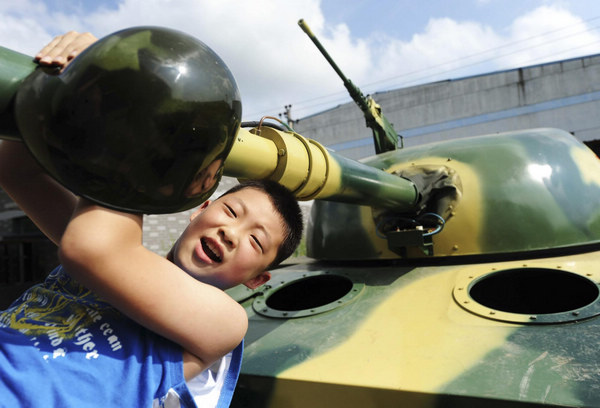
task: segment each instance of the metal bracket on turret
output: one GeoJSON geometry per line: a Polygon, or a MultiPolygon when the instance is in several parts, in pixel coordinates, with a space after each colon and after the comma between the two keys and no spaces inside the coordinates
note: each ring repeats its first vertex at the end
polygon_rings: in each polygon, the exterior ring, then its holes
{"type": "Polygon", "coordinates": [[[413,248],[421,250],[426,256],[433,256],[433,244],[432,237],[425,235],[423,229],[413,229],[409,230],[390,231],[386,235],[389,249],[404,258],[407,257],[409,248],[413,248]]]}
{"type": "Polygon", "coordinates": [[[389,210],[374,212],[374,218],[379,236],[387,239],[389,249],[402,257],[409,257],[415,255],[414,251],[419,250],[425,255],[434,256],[433,241],[432,236],[441,232],[447,219],[451,218],[454,210],[462,195],[462,182],[454,169],[444,165],[414,164],[398,170],[391,174],[405,178],[413,182],[420,194],[420,207],[417,214],[395,214],[389,210]]]}

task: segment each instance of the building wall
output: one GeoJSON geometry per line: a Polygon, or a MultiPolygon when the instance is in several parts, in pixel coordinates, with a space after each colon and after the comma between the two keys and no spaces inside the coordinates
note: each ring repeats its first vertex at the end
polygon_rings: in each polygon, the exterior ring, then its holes
{"type": "Polygon", "coordinates": [[[58,259],[55,245],[44,236],[7,195],[0,189],[0,310],[5,308],[28,287],[44,279],[47,274],[58,264],[58,259]]]}

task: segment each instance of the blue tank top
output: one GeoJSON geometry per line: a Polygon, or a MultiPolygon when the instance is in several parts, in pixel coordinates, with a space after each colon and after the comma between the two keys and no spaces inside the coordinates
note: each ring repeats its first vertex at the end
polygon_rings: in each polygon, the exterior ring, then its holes
{"type": "MultiPolygon", "coordinates": [[[[59,267],[49,275],[45,282],[28,290],[5,311],[0,313],[0,407],[89,407],[108,406],[131,407],[197,407],[187,386],[183,374],[182,351],[181,347],[135,323],[72,279],[59,267]]],[[[225,384],[217,406],[228,406],[236,383],[241,361],[241,345],[236,350],[224,379],[225,384]]]]}

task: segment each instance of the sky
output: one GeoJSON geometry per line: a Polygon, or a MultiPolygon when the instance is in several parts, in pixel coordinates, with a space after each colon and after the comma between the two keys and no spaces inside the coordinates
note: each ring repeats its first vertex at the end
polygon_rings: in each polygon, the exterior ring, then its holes
{"type": "Polygon", "coordinates": [[[268,0],[0,0],[0,45],[32,56],[55,36],[70,30],[91,32],[98,38],[128,27],[147,25],[168,27],[185,32],[203,41],[223,59],[236,79],[242,98],[243,120],[258,120],[264,116],[279,116],[290,104],[293,119],[300,119],[351,101],[340,79],[296,22],[304,19],[347,77],[366,95],[438,81],[533,65],[600,53],[600,0],[268,0]]]}

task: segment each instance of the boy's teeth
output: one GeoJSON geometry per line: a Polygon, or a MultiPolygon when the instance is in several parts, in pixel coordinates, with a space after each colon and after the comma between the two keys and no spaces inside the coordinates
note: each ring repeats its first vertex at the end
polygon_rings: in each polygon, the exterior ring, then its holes
{"type": "Polygon", "coordinates": [[[219,252],[218,248],[214,246],[211,242],[207,242],[204,238],[201,241],[204,252],[206,253],[209,258],[215,262],[221,262],[222,260],[218,253],[219,252]]]}

